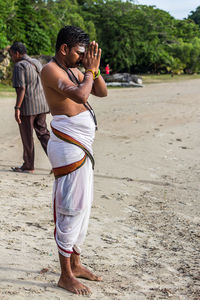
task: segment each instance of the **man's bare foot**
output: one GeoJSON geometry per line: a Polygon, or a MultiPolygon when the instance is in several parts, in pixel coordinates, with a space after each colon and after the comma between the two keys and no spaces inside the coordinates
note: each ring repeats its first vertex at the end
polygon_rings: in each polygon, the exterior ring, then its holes
{"type": "Polygon", "coordinates": [[[74,277],[73,276],[69,277],[66,277],[61,275],[60,280],[59,278],[58,286],[71,292],[75,294],[82,295],[90,295],[91,293],[90,289],[86,286],[84,285],[80,282],[74,277]]]}
{"type": "Polygon", "coordinates": [[[74,276],[78,278],[82,278],[87,279],[93,281],[102,281],[102,278],[93,274],[93,273],[81,264],[80,255],[78,255],[74,253],[71,254],[70,260],[71,270],[74,276]]]}
{"type": "Polygon", "coordinates": [[[95,275],[89,270],[85,267],[83,265],[79,264],[80,265],[72,266],[71,265],[73,275],[78,278],[82,278],[87,279],[93,281],[102,281],[102,277],[97,276],[95,275]]]}

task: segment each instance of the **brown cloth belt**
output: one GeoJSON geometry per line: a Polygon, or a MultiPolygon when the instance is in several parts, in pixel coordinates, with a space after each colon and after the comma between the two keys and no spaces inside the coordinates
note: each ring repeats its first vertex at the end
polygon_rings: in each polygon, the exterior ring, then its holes
{"type": "Polygon", "coordinates": [[[68,165],[55,168],[53,168],[53,172],[56,179],[63,176],[67,175],[72,172],[76,170],[82,166],[85,163],[87,156],[90,158],[92,165],[93,170],[94,168],[94,159],[91,153],[79,142],[70,136],[56,129],[51,126],[52,130],[52,131],[56,136],[57,137],[64,141],[75,145],[81,148],[85,153],[84,157],[80,160],[71,164],[68,165]]]}

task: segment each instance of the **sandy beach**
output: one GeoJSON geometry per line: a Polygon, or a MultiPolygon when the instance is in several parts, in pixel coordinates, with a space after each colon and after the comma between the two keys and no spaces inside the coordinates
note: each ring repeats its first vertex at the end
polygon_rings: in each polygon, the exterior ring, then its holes
{"type": "MultiPolygon", "coordinates": [[[[97,131],[94,149],[96,163],[94,181],[94,200],[88,233],[83,249],[82,261],[89,268],[105,278],[103,282],[91,282],[82,280],[92,291],[91,300],[144,300],[149,299],[200,300],[200,227],[199,209],[200,189],[200,79],[166,83],[148,84],[142,88],[110,89],[108,97],[103,99],[90,97],[90,102],[96,112],[99,130],[97,131]]],[[[0,96],[0,122],[1,128],[0,143],[0,194],[1,208],[0,227],[1,231],[0,246],[0,300],[46,299],[80,299],[80,297],[57,287],[57,283],[60,271],[56,246],[53,236],[54,225],[53,223],[51,194],[54,177],[48,174],[51,168],[48,160],[36,138],[36,169],[33,175],[15,173],[9,170],[13,166],[19,166],[22,162],[22,147],[17,125],[14,119],[14,111],[15,96],[0,96]]],[[[48,114],[48,127],[51,119],[48,114]]]]}

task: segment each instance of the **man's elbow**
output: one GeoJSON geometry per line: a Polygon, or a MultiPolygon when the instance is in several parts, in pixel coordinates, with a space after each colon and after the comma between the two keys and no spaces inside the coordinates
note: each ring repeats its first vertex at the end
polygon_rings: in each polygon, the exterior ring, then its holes
{"type": "Polygon", "coordinates": [[[25,87],[17,87],[15,88],[17,92],[25,91],[25,87]]]}
{"type": "Polygon", "coordinates": [[[101,97],[106,97],[108,94],[108,90],[106,88],[106,91],[105,91],[103,96],[101,97]]]}
{"type": "Polygon", "coordinates": [[[101,97],[105,97],[109,94],[108,93],[106,89],[105,91],[102,91],[101,94],[100,92],[98,96],[101,97]]]}
{"type": "Polygon", "coordinates": [[[89,95],[83,93],[81,94],[80,95],[76,97],[75,101],[80,104],[84,104],[87,103],[88,99],[88,97],[89,95]]]}

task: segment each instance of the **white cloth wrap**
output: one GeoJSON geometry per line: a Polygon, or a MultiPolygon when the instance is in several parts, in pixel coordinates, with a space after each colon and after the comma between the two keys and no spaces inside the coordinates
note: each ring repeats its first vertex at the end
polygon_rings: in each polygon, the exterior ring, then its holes
{"type": "MultiPolygon", "coordinates": [[[[55,180],[53,190],[54,214],[56,217],[56,234],[55,238],[58,246],[58,251],[64,256],[69,257],[74,247],[77,253],[81,253],[80,246],[84,241],[87,231],[88,225],[92,201],[93,201],[93,175],[92,164],[88,156],[85,163],[85,164],[73,172],[65,176],[63,176],[55,180]]],[[[89,111],[85,111],[75,116],[71,117],[64,115],[54,115],[51,123],[52,127],[66,134],[80,142],[92,155],[92,145],[95,134],[95,125],[92,117],[89,111]]],[[[51,131],[51,136],[48,145],[48,156],[53,168],[64,166],[73,163],[82,159],[85,153],[82,149],[77,146],[64,141],[56,137],[51,131]]]]}

